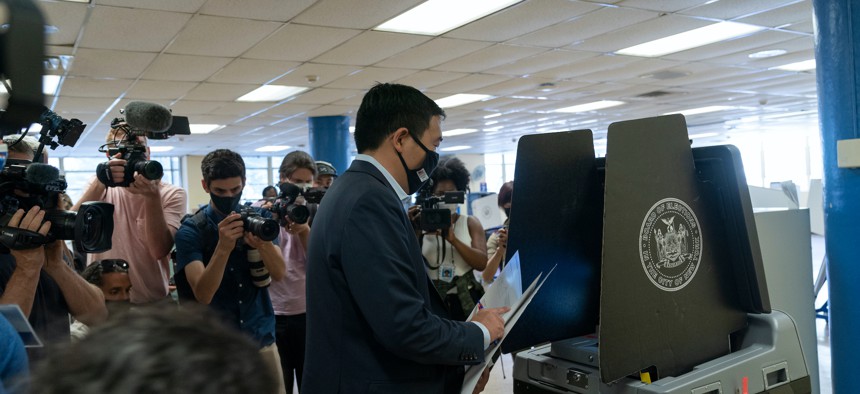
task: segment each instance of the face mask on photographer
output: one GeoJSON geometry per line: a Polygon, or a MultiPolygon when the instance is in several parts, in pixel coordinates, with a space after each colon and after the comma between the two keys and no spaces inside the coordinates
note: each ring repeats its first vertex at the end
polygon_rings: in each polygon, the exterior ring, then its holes
{"type": "Polygon", "coordinates": [[[210,193],[210,197],[213,205],[219,212],[225,215],[229,215],[233,211],[238,211],[238,206],[241,200],[241,192],[236,195],[227,197],[218,196],[213,193],[210,193]]]}
{"type": "Polygon", "coordinates": [[[413,134],[409,132],[410,136],[426,154],[422,166],[418,169],[413,170],[408,167],[401,153],[397,152],[399,158],[407,174],[408,187],[407,194],[413,194],[416,192],[430,179],[430,175],[436,167],[439,161],[439,154],[430,150],[413,134]]]}

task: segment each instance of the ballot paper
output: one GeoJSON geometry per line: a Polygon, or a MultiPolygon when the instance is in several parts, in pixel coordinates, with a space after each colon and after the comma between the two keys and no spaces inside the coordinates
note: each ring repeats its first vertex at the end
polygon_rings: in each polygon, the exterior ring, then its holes
{"type": "MultiPolygon", "coordinates": [[[[500,275],[489,288],[466,320],[470,322],[479,309],[509,306],[511,310],[502,316],[505,323],[505,336],[509,333],[545,281],[556,267],[553,267],[547,275],[541,281],[542,273],[535,278],[526,290],[522,290],[522,285],[519,255],[517,251],[505,266],[500,275]]],[[[494,361],[493,356],[501,346],[501,342],[491,344],[485,352],[484,361],[476,365],[467,366],[461,393],[466,394],[471,394],[478,382],[483,371],[494,361]]]]}
{"type": "Polygon", "coordinates": [[[38,337],[27,319],[18,305],[14,304],[5,304],[0,306],[0,314],[10,322],[13,328],[17,331],[26,347],[42,347],[43,345],[41,341],[38,337]]]}

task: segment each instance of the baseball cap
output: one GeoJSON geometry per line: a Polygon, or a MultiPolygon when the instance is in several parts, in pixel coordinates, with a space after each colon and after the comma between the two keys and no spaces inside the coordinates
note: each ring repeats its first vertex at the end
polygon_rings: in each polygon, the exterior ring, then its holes
{"type": "Polygon", "coordinates": [[[331,163],[324,161],[317,161],[315,162],[317,170],[317,176],[328,175],[337,176],[337,171],[331,163]]]}

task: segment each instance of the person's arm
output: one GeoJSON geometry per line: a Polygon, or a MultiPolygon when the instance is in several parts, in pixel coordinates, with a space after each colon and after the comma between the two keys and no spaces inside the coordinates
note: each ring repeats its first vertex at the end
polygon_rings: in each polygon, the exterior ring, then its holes
{"type": "Polygon", "coordinates": [[[264,241],[249,232],[245,232],[245,240],[246,244],[256,249],[260,252],[260,256],[265,266],[269,272],[270,277],[274,281],[280,280],[284,277],[286,269],[282,253],[276,244],[268,241],[264,241]]]}
{"type": "MultiPolygon", "coordinates": [[[[300,224],[294,223],[287,219],[284,228],[289,234],[297,235],[303,250],[307,251],[310,232],[310,227],[308,223],[300,224]]],[[[271,269],[270,272],[271,275],[271,269]]]]}
{"type": "Polygon", "coordinates": [[[483,283],[491,283],[495,280],[495,275],[503,259],[505,258],[506,254],[507,229],[503,228],[497,231],[497,233],[493,234],[488,242],[488,250],[490,249],[489,245],[495,242],[495,246],[493,247],[493,251],[482,274],[483,283]]]}
{"type": "MultiPolygon", "coordinates": [[[[209,304],[220,286],[228,260],[229,256],[235,247],[236,240],[240,238],[244,232],[243,223],[239,214],[233,213],[219,223],[218,242],[214,252],[207,265],[203,265],[202,261],[198,260],[193,261],[185,266],[186,277],[197,301],[203,304],[209,304]]],[[[209,234],[201,234],[202,238],[209,234]]]]}
{"type": "Polygon", "coordinates": [[[106,320],[108,313],[102,291],[93,285],[87,282],[68,265],[64,262],[62,256],[63,250],[61,245],[63,241],[57,240],[45,247],[47,259],[44,268],[45,272],[56,282],[67,303],[70,314],[76,319],[89,326],[98,324],[106,320]]]}
{"type": "MultiPolygon", "coordinates": [[[[453,223],[448,235],[448,241],[463,258],[465,262],[474,269],[479,271],[483,271],[487,265],[488,260],[486,249],[486,237],[482,227],[477,218],[469,216],[467,222],[468,229],[471,237],[471,244],[464,243],[455,236],[453,228],[453,223]]],[[[464,217],[460,216],[461,220],[464,217]]]]}
{"type": "Polygon", "coordinates": [[[143,196],[144,206],[144,231],[148,246],[147,251],[153,259],[160,259],[167,255],[173,246],[176,228],[168,225],[166,217],[168,213],[175,213],[177,201],[171,201],[173,206],[167,207],[162,202],[159,180],[150,180],[140,174],[135,173],[133,182],[128,186],[127,191],[131,194],[143,196]]]}
{"type": "MultiPolygon", "coordinates": [[[[45,262],[45,254],[44,247],[22,250],[11,250],[10,253],[15,260],[16,266],[0,298],[0,304],[15,304],[20,307],[25,316],[29,317],[38,284],[40,272],[45,262]]],[[[25,213],[20,209],[15,212],[7,225],[11,227],[18,227],[25,230],[36,231],[43,235],[48,233],[51,223],[44,220],[45,212],[35,206],[25,213]]]]}
{"type": "MultiPolygon", "coordinates": [[[[97,177],[93,177],[90,181],[83,194],[73,206],[72,211],[78,211],[82,203],[92,201],[104,201],[107,187],[99,181],[97,177]]],[[[116,182],[121,182],[124,178],[126,160],[120,159],[119,158],[122,154],[118,153],[110,159],[108,168],[111,173],[112,179],[116,182]]]]}

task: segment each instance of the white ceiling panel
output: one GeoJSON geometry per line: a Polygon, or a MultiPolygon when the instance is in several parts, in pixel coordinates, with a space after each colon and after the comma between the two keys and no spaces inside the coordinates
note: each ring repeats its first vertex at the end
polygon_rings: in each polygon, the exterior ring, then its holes
{"type": "Polygon", "coordinates": [[[212,57],[166,54],[161,54],[155,60],[147,69],[142,76],[143,79],[173,81],[189,81],[200,82],[205,80],[229,63],[233,59],[226,57],[212,57]]]}
{"type": "Polygon", "coordinates": [[[423,90],[467,76],[469,74],[463,73],[446,72],[436,71],[420,71],[400,79],[394,82],[415,87],[416,89],[423,90]]]}
{"type": "Polygon", "coordinates": [[[247,93],[259,87],[259,85],[245,84],[228,84],[210,83],[206,82],[199,85],[186,94],[182,99],[187,100],[212,101],[224,101],[231,102],[247,93]]]}
{"type": "Polygon", "coordinates": [[[723,0],[692,8],[688,10],[679,12],[683,14],[719,19],[731,19],[761,12],[763,10],[775,9],[799,1],[797,0],[757,0],[753,1],[741,0],[723,0]]]}
{"type": "Polygon", "coordinates": [[[88,12],[87,4],[66,2],[48,2],[40,1],[36,3],[42,12],[46,24],[57,27],[59,31],[45,36],[45,43],[49,45],[73,45],[78,37],[80,30],[88,12]]]}
{"type": "Polygon", "coordinates": [[[288,74],[273,82],[275,84],[293,86],[321,87],[342,77],[363,69],[357,66],[320,64],[316,63],[305,63],[294,69],[288,74]]]}
{"type": "Polygon", "coordinates": [[[362,2],[360,6],[351,0],[319,0],[314,5],[297,16],[293,21],[297,23],[322,26],[341,27],[360,29],[370,29],[395,16],[423,2],[422,0],[378,0],[370,2],[362,2]]]}
{"type": "Polygon", "coordinates": [[[431,68],[440,64],[474,52],[492,45],[492,43],[488,42],[456,39],[442,38],[436,38],[422,44],[406,50],[376,64],[383,67],[422,69],[431,68]]]}
{"type": "Polygon", "coordinates": [[[206,101],[181,100],[170,106],[170,107],[174,115],[181,116],[191,116],[211,113],[220,107],[224,105],[222,102],[206,101]]]}
{"type": "Polygon", "coordinates": [[[567,50],[552,50],[526,58],[498,67],[488,69],[485,73],[515,76],[522,76],[573,63],[599,55],[593,52],[573,51],[567,50]]]}
{"type": "Polygon", "coordinates": [[[606,82],[630,79],[678,66],[682,63],[676,61],[657,59],[640,59],[636,61],[624,64],[623,67],[613,67],[578,76],[578,79],[596,82],[606,82]]]}
{"type": "Polygon", "coordinates": [[[768,11],[763,12],[747,17],[739,19],[738,22],[770,27],[776,27],[794,23],[801,21],[808,21],[813,11],[811,1],[806,0],[788,5],[768,11]]]}
{"type": "Polygon", "coordinates": [[[740,66],[745,65],[756,68],[766,68],[771,66],[761,61],[769,62],[769,59],[773,58],[755,59],[749,57],[751,54],[766,50],[775,50],[779,49],[784,50],[789,54],[808,51],[813,45],[813,37],[802,37],[786,41],[782,41],[754,48],[746,48],[739,52],[726,54],[710,58],[705,61],[712,64],[733,65],[740,66]]]}
{"type": "Polygon", "coordinates": [[[551,26],[546,28],[511,40],[511,44],[529,45],[549,47],[563,47],[585,39],[609,32],[640,22],[657,17],[659,13],[625,8],[610,8],[606,7],[578,18],[551,26]]]}
{"type": "Polygon", "coordinates": [[[480,72],[487,69],[511,63],[517,60],[538,54],[547,50],[542,48],[529,47],[499,44],[472,53],[449,62],[444,63],[433,68],[434,70],[441,71],[468,72],[480,72]]]}
{"type": "Polygon", "coordinates": [[[62,96],[113,98],[119,97],[131,84],[134,80],[126,79],[107,79],[80,77],[66,77],[63,81],[60,92],[62,96]]]}
{"type": "Polygon", "coordinates": [[[284,120],[282,117],[276,117],[260,115],[249,118],[243,119],[237,122],[236,124],[245,128],[255,128],[267,126],[277,123],[284,120]]]}
{"type": "Polygon", "coordinates": [[[208,79],[209,82],[228,83],[244,83],[263,84],[276,79],[289,72],[301,63],[295,62],[266,60],[248,59],[244,59],[240,58],[235,60],[226,67],[208,79]]]}
{"type": "Polygon", "coordinates": [[[361,34],[333,49],[314,59],[314,62],[336,64],[349,64],[366,66],[376,63],[393,55],[418,45],[431,39],[432,37],[373,31],[369,31],[361,34]]]}
{"type": "Polygon", "coordinates": [[[327,87],[332,88],[367,90],[378,82],[384,83],[394,81],[398,79],[412,74],[417,71],[411,70],[389,68],[367,67],[358,72],[348,75],[328,84],[327,87]]]}
{"type": "Polygon", "coordinates": [[[709,25],[713,22],[688,17],[678,16],[670,14],[632,25],[628,27],[590,38],[580,43],[571,45],[572,48],[579,50],[588,50],[604,52],[613,52],[628,47],[709,25]]]}
{"type": "Polygon", "coordinates": [[[150,100],[176,100],[183,96],[199,84],[195,82],[165,81],[157,80],[140,80],[128,90],[126,96],[133,99],[150,100]]]}
{"type": "Polygon", "coordinates": [[[539,1],[523,2],[483,18],[447,33],[444,37],[479,40],[495,42],[503,42],[553,25],[566,20],[602,8],[599,5],[565,0],[543,0],[539,1]]]}
{"type": "Polygon", "coordinates": [[[245,117],[255,113],[263,111],[266,109],[275,105],[275,103],[269,102],[262,103],[242,102],[233,102],[231,103],[227,103],[220,107],[215,111],[210,112],[210,115],[233,115],[241,117],[245,117]]]}
{"type": "Polygon", "coordinates": [[[201,14],[218,16],[285,22],[290,20],[315,2],[315,0],[291,0],[287,1],[279,0],[208,0],[200,10],[201,14]]]}
{"type": "Polygon", "coordinates": [[[281,25],[275,22],[259,21],[244,19],[196,15],[186,24],[184,29],[169,47],[166,52],[180,54],[211,56],[221,56],[238,57],[277,29],[281,25]]]}
{"type": "Polygon", "coordinates": [[[330,105],[325,105],[313,110],[308,112],[307,115],[308,117],[329,116],[354,115],[358,108],[350,106],[330,105]]]}
{"type": "Polygon", "coordinates": [[[595,57],[588,58],[578,62],[569,64],[533,74],[534,77],[554,79],[560,79],[571,78],[595,72],[616,69],[623,67],[628,64],[636,63],[642,59],[629,56],[603,55],[595,57]]]}
{"type": "Polygon", "coordinates": [[[97,7],[92,11],[89,28],[85,29],[79,46],[87,48],[121,50],[133,50],[143,52],[161,52],[190,19],[191,15],[182,13],[114,7],[97,7]]]}
{"type": "MultiPolygon", "coordinates": [[[[102,114],[113,104],[116,99],[114,98],[93,98],[71,97],[60,97],[55,108],[58,113],[75,114],[102,114]]],[[[120,116],[117,110],[117,116],[120,116]]]]}
{"type": "Polygon", "coordinates": [[[172,0],[148,0],[144,1],[138,0],[98,0],[98,4],[102,5],[117,6],[132,8],[136,8],[158,10],[179,12],[188,13],[196,13],[207,0],[184,0],[180,1],[172,0]]]}
{"type": "Polygon", "coordinates": [[[629,7],[647,10],[665,12],[676,12],[693,7],[701,5],[703,2],[700,0],[661,0],[657,1],[651,0],[624,0],[616,5],[623,7],[629,7]]]}
{"type": "Polygon", "coordinates": [[[325,104],[329,104],[357,94],[363,94],[363,91],[358,90],[342,89],[318,88],[303,93],[289,102],[299,104],[317,104],[321,105],[325,104]]]}
{"type": "Polygon", "coordinates": [[[137,78],[143,71],[153,60],[157,55],[153,53],[133,52],[90,49],[82,48],[77,51],[74,59],[70,75],[79,76],[86,76],[100,78],[137,78]]]}
{"type": "Polygon", "coordinates": [[[797,34],[779,31],[762,31],[754,34],[729,41],[725,41],[695,48],[667,55],[663,58],[684,61],[707,61],[707,59],[713,59],[717,62],[725,63],[720,58],[726,55],[742,52],[749,54],[756,52],[758,48],[765,46],[795,39],[799,36],[797,34]]]}
{"type": "Polygon", "coordinates": [[[788,26],[784,27],[784,29],[794,31],[812,34],[814,33],[814,24],[810,21],[801,22],[792,24],[788,26]]]}
{"type": "Polygon", "coordinates": [[[484,74],[472,74],[465,77],[432,87],[425,94],[435,99],[441,98],[451,94],[470,92],[475,93],[482,93],[479,90],[484,87],[499,83],[510,78],[504,76],[484,74]]]}
{"type": "Polygon", "coordinates": [[[361,30],[301,25],[292,23],[285,26],[269,37],[263,40],[242,56],[247,58],[277,60],[308,61],[324,53],[361,33],[361,30]]]}
{"type": "Polygon", "coordinates": [[[553,81],[547,79],[527,78],[511,78],[499,83],[483,87],[481,91],[494,96],[519,95],[540,96],[546,92],[539,91],[541,83],[548,83],[553,81]]]}

